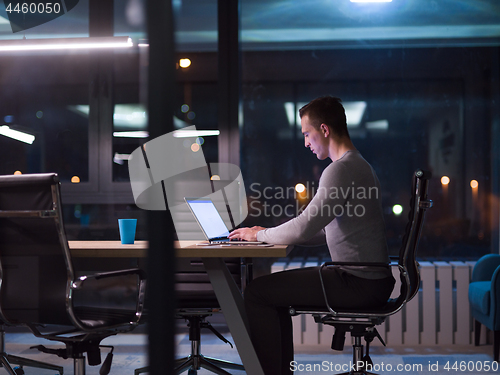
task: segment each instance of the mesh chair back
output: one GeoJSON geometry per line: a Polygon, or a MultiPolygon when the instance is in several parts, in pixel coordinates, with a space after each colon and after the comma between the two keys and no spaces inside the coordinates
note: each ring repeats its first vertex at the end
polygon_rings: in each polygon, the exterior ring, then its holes
{"type": "Polygon", "coordinates": [[[413,176],[412,191],[410,202],[410,207],[409,218],[399,255],[399,265],[405,269],[408,277],[409,285],[405,279],[405,274],[401,274],[401,292],[396,304],[399,305],[412,299],[418,292],[420,281],[420,277],[418,269],[418,264],[416,260],[416,255],[421,232],[423,225],[426,208],[430,207],[430,202],[427,195],[428,187],[428,181],[431,177],[430,172],[425,171],[418,169],[413,176]]]}
{"type": "Polygon", "coordinates": [[[2,320],[14,324],[29,323],[52,324],[70,324],[66,310],[68,292],[73,270],[61,219],[59,192],[59,180],[57,174],[37,174],[32,175],[0,176],[0,311],[2,320]]]}

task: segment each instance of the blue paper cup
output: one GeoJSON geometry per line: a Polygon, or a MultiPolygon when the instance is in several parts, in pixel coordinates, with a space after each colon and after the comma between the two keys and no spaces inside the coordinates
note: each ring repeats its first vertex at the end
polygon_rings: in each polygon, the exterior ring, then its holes
{"type": "Polygon", "coordinates": [[[136,231],[137,219],[118,219],[120,236],[122,245],[123,244],[134,244],[135,236],[136,231]]]}

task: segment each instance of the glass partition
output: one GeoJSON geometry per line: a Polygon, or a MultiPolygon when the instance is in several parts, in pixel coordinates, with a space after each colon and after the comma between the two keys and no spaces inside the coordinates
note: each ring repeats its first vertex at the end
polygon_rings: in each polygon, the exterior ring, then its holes
{"type": "MultiPolygon", "coordinates": [[[[19,2],[20,7],[16,8],[15,2],[7,9],[5,2],[0,3],[0,39],[17,39],[56,38],[89,37],[89,0],[79,0],[75,2],[70,2],[75,6],[68,9],[65,2],[44,2],[43,6],[39,6],[35,12],[32,5],[36,2],[19,2]],[[9,15],[14,17],[25,16],[24,26],[34,26],[14,33],[9,21],[9,15]],[[34,21],[30,23],[26,22],[26,15],[34,21]],[[31,10],[27,9],[30,4],[31,10]],[[43,20],[40,15],[44,16],[43,20]]],[[[18,25],[22,28],[23,24],[18,25]]]]}
{"type": "MultiPolygon", "coordinates": [[[[69,52],[59,51],[34,51],[16,52],[2,51],[0,57],[0,125],[1,174],[49,172],[58,172],[63,183],[90,183],[89,159],[89,141],[92,137],[87,113],[82,115],[82,109],[89,106],[90,57],[88,51],[73,51],[69,52]]],[[[89,35],[89,0],[82,0],[70,10],[62,9],[59,15],[48,22],[14,33],[9,22],[9,16],[19,13],[0,4],[0,40],[85,37],[89,35]]]]}
{"type": "MultiPolygon", "coordinates": [[[[194,125],[200,130],[216,130],[218,126],[217,121],[217,9],[217,0],[208,1],[173,1],[176,49],[178,57],[177,64],[177,77],[174,125],[176,129],[194,125]]],[[[142,26],[144,21],[142,12],[136,11],[139,2],[133,1],[123,2],[115,1],[115,35],[131,35],[142,47],[136,49],[133,56],[123,53],[114,63],[114,74],[116,86],[114,99],[112,151],[113,171],[113,182],[129,182],[127,159],[131,152],[150,139],[146,127],[147,123],[146,92],[145,85],[148,61],[148,42],[142,26]]],[[[207,162],[218,162],[218,143],[217,136],[205,136],[187,140],[189,148],[196,143],[203,151],[207,162]]]]}
{"type": "Polygon", "coordinates": [[[16,84],[4,85],[0,93],[0,117],[1,121],[0,150],[1,155],[0,174],[52,172],[57,170],[62,182],[89,182],[89,128],[88,119],[80,114],[81,106],[88,106],[87,86],[83,83],[56,87],[45,84],[36,84],[33,79],[29,84],[20,85],[16,84]],[[16,139],[16,134],[10,135],[8,131],[16,131],[20,137],[16,139]]]}
{"type": "MultiPolygon", "coordinates": [[[[494,108],[494,100],[497,90],[494,79],[498,74],[498,40],[493,33],[500,25],[498,5],[492,2],[473,3],[441,2],[425,8],[414,1],[364,4],[345,2],[320,3],[312,2],[306,7],[290,3],[272,3],[250,0],[242,0],[242,49],[243,87],[240,131],[241,147],[241,165],[249,198],[248,225],[274,226],[297,215],[307,203],[328,161],[319,161],[304,145],[297,110],[320,95],[333,95],[341,98],[346,109],[349,130],[354,144],[376,171],[382,186],[382,200],[391,255],[398,253],[408,216],[411,176],[418,167],[433,172],[429,194],[436,204],[427,215],[420,256],[427,259],[474,259],[496,247],[491,236],[496,232],[490,202],[494,177],[491,167],[491,131],[498,118],[494,108]],[[306,193],[299,194],[294,189],[299,182],[305,186],[306,193]],[[483,27],[479,19],[488,19],[488,27],[483,27]]],[[[325,248],[298,249],[306,256],[328,256],[325,248]]]]}

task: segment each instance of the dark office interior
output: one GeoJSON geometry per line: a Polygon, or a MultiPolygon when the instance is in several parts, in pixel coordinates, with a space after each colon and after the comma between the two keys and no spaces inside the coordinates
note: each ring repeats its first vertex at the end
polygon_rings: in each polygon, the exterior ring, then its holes
{"type": "MultiPolygon", "coordinates": [[[[0,175],[57,172],[61,179],[65,227],[68,240],[119,240],[117,218],[138,218],[137,239],[150,240],[154,271],[173,259],[156,254],[154,248],[170,246],[175,234],[167,213],[142,211],[135,205],[129,181],[127,156],[145,142],[170,131],[195,124],[198,130],[220,130],[220,135],[197,139],[207,163],[228,162],[240,166],[248,200],[248,215],[242,226],[275,226],[293,217],[310,199],[321,173],[330,161],[320,161],[305,148],[297,112],[302,105],[321,95],[337,95],[348,108],[348,127],[354,144],[375,170],[380,180],[387,239],[391,255],[397,255],[407,218],[412,173],[419,167],[434,173],[428,190],[435,207],[428,212],[418,256],[421,261],[474,261],[486,254],[499,252],[500,137],[500,4],[493,0],[395,0],[385,3],[356,3],[345,0],[332,1],[264,0],[172,0],[170,4],[149,0],[82,0],[66,15],[44,25],[12,34],[5,7],[0,3],[0,39],[47,38],[126,35],[133,39],[134,46],[124,50],[0,52],[0,124],[35,136],[34,144],[26,144],[0,135],[0,175]],[[123,137],[120,132],[147,132],[139,137],[123,137]],[[306,194],[296,193],[293,188],[300,183],[306,185],[306,194]],[[183,69],[180,59],[190,59],[191,65],[183,69]],[[159,234],[163,225],[173,232],[159,234]],[[150,43],[150,47],[139,47],[138,43],[150,43]]],[[[289,255],[296,261],[328,257],[327,247],[308,248],[297,246],[289,255]]],[[[260,273],[270,270],[270,261],[256,265],[260,273]]],[[[159,301],[156,306],[170,310],[173,305],[159,301]]],[[[160,322],[162,333],[172,334],[171,329],[160,322]]],[[[171,283],[170,277],[154,279],[158,283],[171,283]]],[[[95,265],[87,261],[81,266],[90,269],[95,265]]]]}

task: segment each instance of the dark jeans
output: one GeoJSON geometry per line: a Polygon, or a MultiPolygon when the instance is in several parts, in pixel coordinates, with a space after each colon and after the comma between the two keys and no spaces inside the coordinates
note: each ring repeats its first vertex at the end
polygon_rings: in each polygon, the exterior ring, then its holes
{"type": "MultiPolygon", "coordinates": [[[[318,272],[319,267],[312,267],[274,273],[254,279],[245,290],[245,306],[250,326],[251,339],[266,375],[291,374],[290,363],[293,359],[293,335],[291,318],[288,312],[288,306],[325,306],[324,298],[318,272]]],[[[392,291],[395,281],[393,277],[375,280],[360,278],[338,269],[330,267],[323,270],[323,278],[327,292],[328,300],[331,306],[341,306],[347,308],[357,308],[383,305],[388,299],[392,291]]]]}

